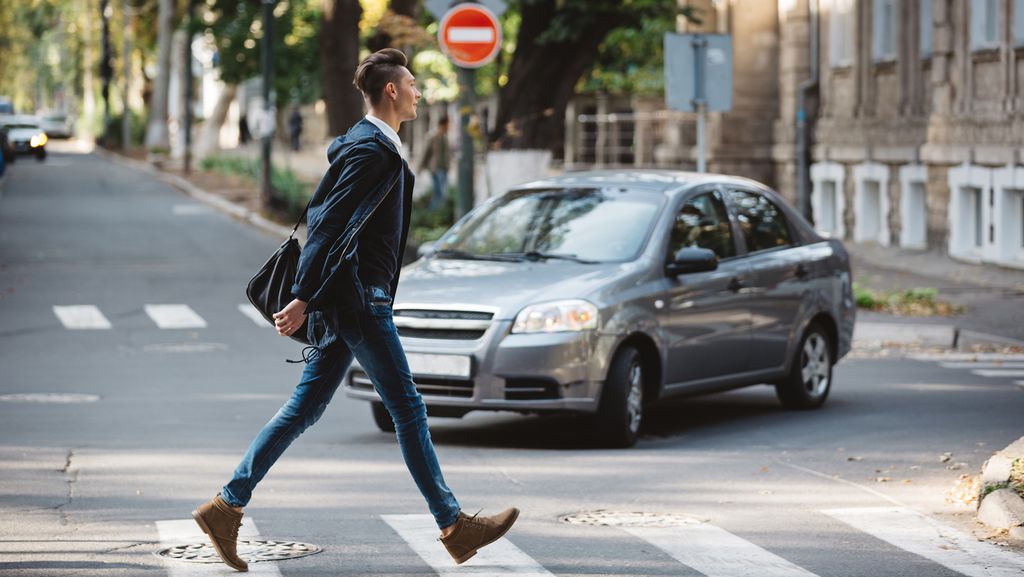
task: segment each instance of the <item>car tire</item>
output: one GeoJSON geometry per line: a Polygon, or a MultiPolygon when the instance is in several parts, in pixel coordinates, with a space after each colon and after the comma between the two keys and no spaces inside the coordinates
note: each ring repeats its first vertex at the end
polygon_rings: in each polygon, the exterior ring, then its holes
{"type": "Polygon", "coordinates": [[[595,429],[599,438],[605,445],[615,448],[628,448],[636,443],[642,423],[643,411],[643,365],[639,351],[631,346],[626,346],[617,351],[613,359],[603,388],[596,418],[595,429]]]}
{"type": "Polygon", "coordinates": [[[12,152],[8,155],[5,156],[5,161],[9,164],[13,164],[15,163],[18,155],[12,152]]]}
{"type": "Polygon", "coordinates": [[[818,408],[823,405],[829,394],[832,382],[832,370],[834,365],[833,350],[829,336],[821,325],[812,324],[806,331],[795,352],[789,375],[785,379],[775,383],[776,394],[783,407],[797,410],[818,408]]]}
{"type": "Polygon", "coordinates": [[[41,162],[45,161],[46,157],[47,156],[45,152],[41,152],[36,154],[36,161],[41,162]]]}
{"type": "Polygon", "coordinates": [[[377,401],[373,401],[370,403],[373,419],[376,425],[382,432],[393,433],[396,431],[395,426],[390,414],[382,402],[377,401]]]}

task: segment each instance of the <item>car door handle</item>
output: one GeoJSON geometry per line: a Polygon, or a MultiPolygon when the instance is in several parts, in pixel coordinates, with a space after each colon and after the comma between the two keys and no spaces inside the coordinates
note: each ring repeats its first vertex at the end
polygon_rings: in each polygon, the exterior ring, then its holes
{"type": "Polygon", "coordinates": [[[804,279],[809,276],[810,272],[806,265],[801,263],[796,266],[795,271],[795,276],[800,279],[804,279]]]}
{"type": "Polygon", "coordinates": [[[727,289],[732,292],[738,292],[744,288],[745,284],[739,277],[732,277],[727,285],[727,289]]]}

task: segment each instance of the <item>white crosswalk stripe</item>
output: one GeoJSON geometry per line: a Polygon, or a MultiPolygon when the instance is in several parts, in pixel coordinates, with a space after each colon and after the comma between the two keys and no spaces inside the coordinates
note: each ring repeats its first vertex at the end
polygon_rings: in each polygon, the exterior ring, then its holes
{"type": "Polygon", "coordinates": [[[623,530],[657,547],[678,561],[710,577],[815,577],[814,573],[808,571],[752,543],[716,526],[706,523],[695,523],[670,527],[622,527],[623,530]]]}
{"type": "Polygon", "coordinates": [[[999,362],[943,362],[939,363],[942,368],[955,369],[1024,369],[1024,362],[999,362]]]}
{"type": "Polygon", "coordinates": [[[1020,377],[1024,377],[1024,370],[1008,370],[986,369],[980,369],[971,371],[973,374],[984,377],[998,378],[1007,377],[1013,378],[1020,377]]]}
{"type": "MultiPolygon", "coordinates": [[[[169,520],[156,522],[162,549],[187,544],[209,544],[209,539],[192,519],[186,520],[169,520]]],[[[170,577],[190,577],[216,575],[225,575],[230,569],[221,563],[193,563],[171,560],[167,560],[167,565],[170,577]]],[[[249,563],[248,575],[260,575],[274,577],[279,577],[281,573],[277,565],[273,563],[261,562],[249,563]]],[[[260,540],[261,538],[254,522],[248,518],[243,518],[242,525],[239,531],[239,539],[260,540]]]]}
{"type": "Polygon", "coordinates": [[[53,311],[65,328],[74,330],[103,329],[111,329],[112,325],[109,321],[96,306],[90,305],[72,305],[70,306],[53,306],[53,311]]]}
{"type": "Polygon", "coordinates": [[[239,303],[237,309],[256,324],[262,327],[273,327],[251,303],[239,303]]]}
{"type": "Polygon", "coordinates": [[[181,304],[166,304],[152,305],[148,304],[144,307],[147,314],[157,325],[160,329],[178,329],[205,328],[207,325],[206,321],[187,305],[181,304]]]}
{"type": "Polygon", "coordinates": [[[440,576],[455,575],[484,575],[488,576],[515,575],[521,577],[547,577],[553,575],[528,555],[504,538],[482,549],[472,558],[461,565],[456,565],[441,543],[437,539],[439,531],[433,518],[428,515],[386,515],[382,517],[417,554],[440,576]]]}
{"type": "Polygon", "coordinates": [[[1020,577],[1024,572],[1024,556],[976,539],[972,536],[908,509],[896,507],[874,508],[833,509],[822,512],[857,529],[905,550],[923,557],[969,577],[1020,577]]]}

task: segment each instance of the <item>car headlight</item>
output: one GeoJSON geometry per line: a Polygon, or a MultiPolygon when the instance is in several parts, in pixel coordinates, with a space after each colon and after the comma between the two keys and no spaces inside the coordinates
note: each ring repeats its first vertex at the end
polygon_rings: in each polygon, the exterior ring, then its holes
{"type": "Polygon", "coordinates": [[[538,333],[575,332],[596,329],[598,324],[598,311],[596,306],[584,300],[574,299],[530,305],[523,309],[517,316],[512,328],[512,333],[538,333]]]}
{"type": "Polygon", "coordinates": [[[31,138],[30,145],[34,148],[38,147],[43,146],[47,143],[48,139],[47,135],[41,132],[31,138]]]}

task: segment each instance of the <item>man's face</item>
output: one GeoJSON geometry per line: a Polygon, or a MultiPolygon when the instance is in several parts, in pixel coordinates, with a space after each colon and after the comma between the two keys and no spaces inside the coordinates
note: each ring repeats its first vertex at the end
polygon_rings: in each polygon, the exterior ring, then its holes
{"type": "MultiPolygon", "coordinates": [[[[397,112],[401,121],[414,120],[417,116],[417,104],[422,95],[416,85],[416,81],[414,77],[408,69],[402,68],[398,79],[393,84],[394,88],[397,93],[393,100],[397,112]]],[[[392,86],[389,86],[385,89],[390,90],[392,86]]]]}

